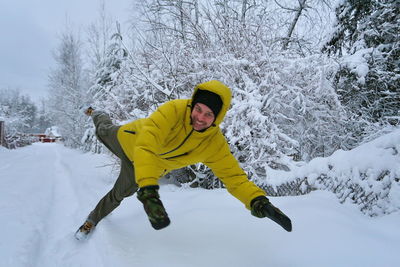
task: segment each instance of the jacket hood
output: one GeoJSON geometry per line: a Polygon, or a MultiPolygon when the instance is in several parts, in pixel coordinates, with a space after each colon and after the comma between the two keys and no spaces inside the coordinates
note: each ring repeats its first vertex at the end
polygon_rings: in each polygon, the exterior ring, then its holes
{"type": "Polygon", "coordinates": [[[223,103],[221,109],[216,118],[214,122],[215,125],[219,126],[220,124],[223,120],[230,106],[232,96],[231,91],[226,85],[221,82],[217,80],[212,80],[207,82],[199,84],[195,86],[194,91],[192,95],[191,101],[193,101],[193,98],[197,90],[207,90],[216,94],[219,95],[223,103]]]}

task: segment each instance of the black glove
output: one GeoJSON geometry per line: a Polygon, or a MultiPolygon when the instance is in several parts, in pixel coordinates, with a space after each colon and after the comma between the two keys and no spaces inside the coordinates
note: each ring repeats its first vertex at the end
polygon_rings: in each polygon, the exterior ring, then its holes
{"type": "Polygon", "coordinates": [[[151,224],[154,229],[158,230],[166,227],[170,224],[170,220],[160,199],[158,192],[159,186],[148,186],[146,187],[140,188],[137,194],[137,198],[142,202],[146,213],[151,224]]]}
{"type": "Polygon", "coordinates": [[[251,214],[259,218],[263,218],[266,217],[272,220],[281,226],[287,231],[290,232],[292,231],[292,227],[291,220],[281,211],[270,203],[269,199],[264,196],[260,196],[255,198],[251,201],[251,214]]]}

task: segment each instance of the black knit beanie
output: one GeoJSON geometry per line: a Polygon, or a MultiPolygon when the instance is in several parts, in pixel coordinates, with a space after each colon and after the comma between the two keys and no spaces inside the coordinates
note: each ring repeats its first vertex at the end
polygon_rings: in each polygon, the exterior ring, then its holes
{"type": "Polygon", "coordinates": [[[214,114],[216,118],[221,109],[223,104],[221,99],[219,95],[207,90],[204,90],[198,89],[194,95],[193,97],[192,104],[192,109],[193,109],[196,103],[200,103],[204,104],[210,108],[214,114]]]}

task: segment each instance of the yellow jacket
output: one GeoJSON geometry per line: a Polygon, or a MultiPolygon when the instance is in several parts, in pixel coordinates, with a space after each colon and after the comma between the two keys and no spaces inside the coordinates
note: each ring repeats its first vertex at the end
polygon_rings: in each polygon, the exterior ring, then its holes
{"type": "Polygon", "coordinates": [[[134,164],[136,182],[141,187],[158,184],[158,179],[170,171],[201,162],[210,168],[213,172],[224,184],[229,192],[249,208],[251,200],[258,196],[264,196],[265,192],[250,181],[245,173],[240,167],[238,162],[231,153],[229,146],[219,127],[229,108],[231,100],[231,93],[229,88],[219,81],[214,80],[197,85],[193,94],[199,89],[207,90],[218,94],[221,98],[223,105],[213,125],[203,132],[194,131],[191,125],[191,99],[182,99],[169,101],[162,105],[147,118],[137,120],[121,126],[118,132],[118,139],[126,155],[134,164]]]}

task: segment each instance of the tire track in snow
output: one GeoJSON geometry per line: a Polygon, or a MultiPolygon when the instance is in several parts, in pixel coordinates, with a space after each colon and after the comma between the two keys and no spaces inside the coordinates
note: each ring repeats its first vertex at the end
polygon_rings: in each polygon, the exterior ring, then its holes
{"type": "Polygon", "coordinates": [[[94,244],[87,243],[83,244],[74,239],[74,232],[78,226],[76,213],[78,213],[80,201],[75,189],[80,184],[75,184],[80,181],[75,176],[76,174],[68,163],[70,159],[76,157],[77,152],[70,150],[59,145],[54,145],[50,152],[54,154],[53,161],[50,165],[53,173],[52,190],[49,202],[50,203],[48,213],[44,225],[45,230],[40,241],[41,250],[37,258],[37,266],[103,266],[100,254],[94,244]],[[85,255],[99,255],[99,257],[88,259],[85,255]]]}

